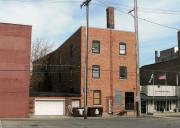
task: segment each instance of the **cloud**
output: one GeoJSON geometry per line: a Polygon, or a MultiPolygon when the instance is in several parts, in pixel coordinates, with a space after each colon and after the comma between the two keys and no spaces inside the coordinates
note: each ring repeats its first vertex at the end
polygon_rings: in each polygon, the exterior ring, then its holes
{"type": "MultiPolygon", "coordinates": [[[[33,25],[33,39],[40,37],[44,38],[55,43],[57,47],[73,33],[81,26],[85,26],[85,8],[80,9],[81,2],[75,2],[73,3],[68,1],[64,3],[60,2],[52,2],[45,0],[38,0],[40,1],[33,0],[26,2],[10,1],[0,0],[0,21],[4,22],[33,25]]],[[[154,50],[161,50],[165,48],[172,47],[177,45],[177,31],[155,25],[139,20],[139,30],[141,65],[146,64],[153,61],[154,54],[154,50]],[[150,58],[147,62],[146,58],[150,58]]],[[[115,11],[115,25],[116,29],[128,31],[134,31],[134,24],[133,19],[131,16],[121,13],[120,11],[128,12],[129,10],[133,8],[133,0],[111,0],[113,1],[105,0],[98,0],[103,1],[103,5],[97,5],[97,1],[93,1],[90,7],[90,27],[97,27],[106,28],[106,13],[105,11],[106,7],[104,5],[120,7],[121,8],[115,11]]],[[[180,0],[139,0],[138,2],[139,8],[150,8],[157,9],[176,10],[180,10],[180,0]]],[[[140,9],[139,13],[139,17],[145,18],[152,21],[162,24],[174,27],[180,27],[180,15],[167,15],[161,14],[143,13],[140,9]]]]}

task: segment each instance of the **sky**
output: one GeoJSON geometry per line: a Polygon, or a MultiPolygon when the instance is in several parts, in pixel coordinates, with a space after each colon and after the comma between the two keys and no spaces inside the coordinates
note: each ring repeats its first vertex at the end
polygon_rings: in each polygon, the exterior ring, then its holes
{"type": "MultiPolygon", "coordinates": [[[[85,26],[85,8],[80,9],[80,4],[85,0],[0,0],[0,22],[7,23],[23,24],[28,25],[32,25],[32,42],[38,38],[42,39],[47,40],[53,44],[55,49],[58,47],[70,36],[81,26],[85,26]]],[[[180,29],[180,0],[138,0],[138,8],[139,6],[138,14],[140,18],[148,20],[166,26],[176,28],[174,29],[160,26],[139,19],[139,34],[140,66],[149,64],[154,63],[154,51],[157,50],[159,51],[165,49],[177,46],[177,30],[176,29],[180,29]]],[[[115,6],[115,29],[119,30],[130,31],[134,31],[134,22],[132,16],[127,14],[129,10],[133,9],[134,0],[92,0],[90,7],[90,27],[95,27],[106,28],[106,13],[105,9],[109,6],[115,6]]]]}

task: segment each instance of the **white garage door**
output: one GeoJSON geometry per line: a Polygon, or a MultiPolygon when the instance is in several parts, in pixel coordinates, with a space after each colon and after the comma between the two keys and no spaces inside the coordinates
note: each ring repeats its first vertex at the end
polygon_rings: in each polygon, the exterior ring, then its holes
{"type": "Polygon", "coordinates": [[[64,101],[62,100],[35,100],[35,115],[64,115],[64,101]]]}

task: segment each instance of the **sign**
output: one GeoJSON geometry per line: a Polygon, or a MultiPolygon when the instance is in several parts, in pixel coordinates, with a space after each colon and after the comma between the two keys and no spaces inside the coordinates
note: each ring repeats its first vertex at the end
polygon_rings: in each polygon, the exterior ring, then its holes
{"type": "Polygon", "coordinates": [[[136,98],[136,102],[139,101],[139,97],[137,95],[136,98]]]}

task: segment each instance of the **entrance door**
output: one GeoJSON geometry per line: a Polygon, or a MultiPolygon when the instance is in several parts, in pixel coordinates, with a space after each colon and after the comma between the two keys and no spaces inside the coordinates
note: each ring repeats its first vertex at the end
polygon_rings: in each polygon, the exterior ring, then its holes
{"type": "Polygon", "coordinates": [[[141,101],[141,113],[146,113],[146,101],[141,101]]]}
{"type": "Polygon", "coordinates": [[[164,101],[157,101],[157,111],[162,111],[160,112],[164,111],[165,103],[164,101]]]}
{"type": "Polygon", "coordinates": [[[125,92],[125,109],[128,110],[134,110],[134,92],[125,92]]]}

